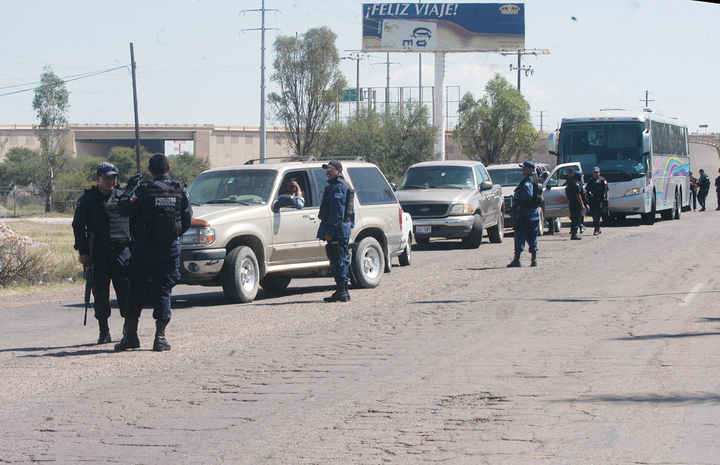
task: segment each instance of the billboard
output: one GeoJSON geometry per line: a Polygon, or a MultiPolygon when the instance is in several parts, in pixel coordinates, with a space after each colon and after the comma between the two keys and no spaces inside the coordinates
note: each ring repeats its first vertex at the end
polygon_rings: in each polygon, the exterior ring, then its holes
{"type": "Polygon", "coordinates": [[[429,3],[378,3],[374,4],[363,4],[363,33],[362,52],[471,52],[494,51],[517,51],[525,48],[524,41],[525,30],[524,17],[524,4],[507,4],[481,3],[467,4],[451,3],[447,4],[429,3]]]}

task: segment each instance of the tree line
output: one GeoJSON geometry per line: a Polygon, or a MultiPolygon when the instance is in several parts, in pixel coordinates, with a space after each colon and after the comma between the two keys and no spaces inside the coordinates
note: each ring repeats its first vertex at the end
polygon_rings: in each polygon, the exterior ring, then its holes
{"type": "MultiPolygon", "coordinates": [[[[388,106],[382,113],[372,108],[362,108],[354,115],[341,122],[336,116],[338,103],[348,83],[339,69],[340,59],[335,43],[336,36],[328,27],[312,28],[300,36],[278,36],[274,45],[274,74],[270,77],[280,90],[267,96],[275,121],[286,128],[285,135],[293,153],[298,156],[343,157],[360,157],[379,166],[391,182],[398,182],[407,167],[418,162],[439,159],[434,147],[438,133],[432,124],[427,107],[411,100],[388,106]]],[[[110,161],[120,168],[120,181],[124,182],[135,171],[135,150],[127,147],[113,147],[105,158],[74,158],[63,143],[62,138],[68,122],[69,94],[62,79],[58,78],[50,67],[45,67],[33,101],[39,122],[34,128],[40,144],[40,149],[12,148],[0,166],[0,185],[35,185],[43,187],[46,197],[46,211],[53,211],[52,194],[59,187],[64,190],[80,190],[94,184],[94,167],[102,161],[110,161]]],[[[481,161],[486,165],[532,157],[538,135],[531,123],[528,104],[520,92],[511,86],[503,76],[498,74],[486,85],[485,95],[476,100],[470,92],[462,96],[459,108],[459,121],[453,133],[468,158],[481,161]]],[[[173,177],[188,183],[209,166],[209,162],[186,153],[177,156],[171,161],[173,177]]],[[[151,154],[143,149],[141,155],[145,165],[151,154]]]]}

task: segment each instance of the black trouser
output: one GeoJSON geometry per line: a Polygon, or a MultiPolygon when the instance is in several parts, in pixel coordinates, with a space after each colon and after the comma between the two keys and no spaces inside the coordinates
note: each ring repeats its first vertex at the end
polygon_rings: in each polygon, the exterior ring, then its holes
{"type": "Polygon", "coordinates": [[[691,194],[693,207],[692,206],[693,210],[696,210],[697,208],[697,190],[691,190],[691,194]]]}
{"type": "Polygon", "coordinates": [[[590,213],[593,219],[593,227],[598,231],[600,227],[600,223],[602,215],[602,202],[592,202],[592,200],[589,204],[590,213]]]}
{"type": "Polygon", "coordinates": [[[168,242],[136,243],[132,252],[130,270],[130,293],[128,303],[127,318],[134,319],[139,318],[142,310],[145,291],[148,280],[152,276],[153,317],[157,320],[171,320],[171,301],[172,289],[180,279],[180,245],[178,241],[168,242]]]}
{"type": "Polygon", "coordinates": [[[700,190],[697,197],[699,203],[701,207],[701,209],[705,209],[706,205],[706,198],[709,191],[704,189],[700,189],[700,190]]]}
{"type": "Polygon", "coordinates": [[[111,314],[110,297],[109,287],[111,282],[115,291],[119,310],[122,317],[125,317],[126,308],[128,293],[128,283],[126,273],[126,263],[130,257],[130,249],[126,246],[120,246],[115,248],[103,249],[98,248],[93,259],[94,265],[94,271],[92,287],[92,291],[94,298],[94,303],[95,317],[99,320],[105,320],[109,318],[111,314]]]}
{"type": "Polygon", "coordinates": [[[570,204],[569,209],[570,209],[571,229],[571,233],[573,236],[577,235],[578,229],[582,223],[582,210],[581,206],[577,205],[570,204]]]}

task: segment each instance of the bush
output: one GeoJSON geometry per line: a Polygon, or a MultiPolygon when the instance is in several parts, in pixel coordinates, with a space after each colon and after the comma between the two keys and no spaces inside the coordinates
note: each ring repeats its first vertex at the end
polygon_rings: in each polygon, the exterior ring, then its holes
{"type": "Polygon", "coordinates": [[[49,256],[49,252],[46,248],[37,246],[31,247],[17,244],[5,243],[0,243],[0,286],[4,287],[9,285],[28,284],[33,285],[47,283],[46,272],[49,256]]]}

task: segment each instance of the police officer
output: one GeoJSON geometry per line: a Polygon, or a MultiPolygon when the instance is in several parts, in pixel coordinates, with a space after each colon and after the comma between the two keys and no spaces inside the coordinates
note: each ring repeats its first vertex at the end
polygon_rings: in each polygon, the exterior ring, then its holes
{"type": "Polygon", "coordinates": [[[582,218],[586,209],[582,196],[582,188],[579,181],[578,182],[574,168],[570,167],[567,171],[567,179],[565,192],[569,203],[570,216],[571,222],[571,240],[582,240],[578,235],[578,230],[582,224],[582,218]]]}
{"type": "Polygon", "coordinates": [[[698,188],[699,190],[697,196],[698,201],[701,207],[699,211],[706,211],[706,199],[709,192],[710,185],[710,181],[708,177],[705,173],[703,169],[699,169],[700,177],[698,180],[698,188]]]}
{"type": "Polygon", "coordinates": [[[539,187],[537,178],[534,176],[535,170],[535,164],[531,161],[526,161],[519,166],[522,167],[524,177],[515,189],[514,194],[515,215],[514,238],[515,249],[513,261],[506,266],[511,267],[521,267],[520,256],[527,242],[529,251],[531,254],[531,267],[537,266],[537,240],[540,225],[538,209],[542,192],[538,192],[539,187]]]}
{"type": "Polygon", "coordinates": [[[95,317],[99,325],[98,345],[112,342],[108,324],[108,319],[111,314],[109,287],[112,280],[121,316],[125,316],[128,291],[128,285],[125,273],[125,267],[130,255],[131,238],[128,218],[119,215],[117,209],[118,198],[124,192],[116,187],[119,173],[118,169],[112,163],[104,162],[96,166],[96,177],[97,185],[85,190],[83,195],[78,199],[72,226],[75,239],[74,247],[79,253],[79,261],[85,266],[90,265],[90,242],[88,238],[90,233],[95,235],[93,255],[94,277],[91,287],[94,298],[95,317]]]}
{"type": "Polygon", "coordinates": [[[608,184],[604,177],[601,176],[599,167],[594,167],[592,175],[594,176],[587,182],[586,189],[588,196],[588,204],[591,215],[593,219],[594,235],[598,235],[601,233],[600,222],[603,210],[607,210],[609,199],[609,191],[608,184]]]}
{"type": "Polygon", "coordinates": [[[324,298],[324,302],[346,302],[350,300],[348,288],[350,260],[349,253],[349,241],[352,227],[354,227],[354,191],[342,174],[342,163],[334,160],[322,166],[326,171],[328,185],[324,191],[318,215],[321,221],[316,238],[327,241],[326,252],[331,264],[331,269],[336,282],[336,291],[329,297],[324,298]]]}
{"type": "Polygon", "coordinates": [[[138,322],[142,309],[145,289],[149,278],[152,278],[153,317],[156,321],[156,330],[153,351],[165,351],[171,348],[165,336],[165,330],[171,318],[171,311],[170,307],[172,290],[179,280],[180,248],[178,237],[189,229],[192,216],[192,209],[183,183],[173,180],[168,176],[170,165],[167,157],[162,154],[155,154],[149,161],[149,171],[154,177],[152,182],[142,184],[133,190],[134,186],[129,183],[128,190],[119,200],[119,210],[121,214],[134,217],[138,226],[138,236],[132,250],[130,270],[130,292],[125,320],[123,340],[114,347],[117,351],[140,347],[137,331],[138,322]]]}

